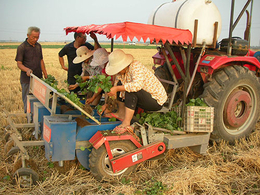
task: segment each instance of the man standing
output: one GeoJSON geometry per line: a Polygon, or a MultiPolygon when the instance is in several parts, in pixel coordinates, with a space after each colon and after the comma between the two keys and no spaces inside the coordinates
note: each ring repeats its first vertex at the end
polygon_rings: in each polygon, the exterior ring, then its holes
{"type": "Polygon", "coordinates": [[[47,73],[43,59],[42,50],[42,49],[41,45],[37,42],[39,38],[40,34],[40,29],[37,27],[29,27],[28,29],[27,36],[26,40],[20,45],[18,46],[15,60],[17,63],[18,68],[21,70],[20,78],[20,82],[22,87],[22,97],[24,105],[24,111],[26,114],[27,106],[27,96],[29,93],[30,78],[30,74],[32,73],[37,76],[37,77],[42,78],[42,74],[43,72],[45,78],[47,78],[47,73]]]}
{"type": "MultiPolygon", "coordinates": [[[[59,61],[62,68],[68,72],[67,80],[69,85],[77,84],[76,83],[76,79],[73,77],[76,75],[81,75],[82,71],[82,63],[75,64],[73,63],[73,59],[77,56],[76,54],[76,50],[81,46],[85,46],[90,50],[96,49],[100,47],[101,47],[98,42],[96,35],[93,33],[90,34],[91,38],[93,39],[95,43],[94,46],[87,42],[86,41],[86,34],[80,33],[76,33],[75,31],[74,36],[74,41],[64,46],[60,51],[58,55],[59,55],[59,61]],[[68,63],[68,67],[69,68],[65,67],[63,55],[64,56],[67,55],[68,63]]],[[[80,89],[78,86],[77,88],[73,90],[75,93],[79,91],[80,89]]]]}

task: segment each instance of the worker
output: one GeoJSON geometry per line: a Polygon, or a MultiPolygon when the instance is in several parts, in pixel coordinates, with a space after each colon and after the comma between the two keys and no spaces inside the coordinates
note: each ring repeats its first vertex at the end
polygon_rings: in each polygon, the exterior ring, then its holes
{"type": "MultiPolygon", "coordinates": [[[[89,50],[93,50],[98,48],[101,46],[100,45],[95,34],[93,33],[90,34],[91,37],[94,41],[94,46],[87,42],[86,41],[86,34],[82,33],[79,33],[75,32],[74,35],[74,41],[64,46],[60,51],[58,55],[59,55],[59,61],[61,66],[64,70],[68,71],[67,80],[68,84],[71,85],[76,83],[75,75],[81,75],[82,71],[81,63],[78,63],[74,64],[73,61],[76,56],[76,50],[81,46],[86,46],[89,50]],[[65,66],[63,56],[64,56],[67,55],[68,63],[68,67],[65,66]]],[[[78,87],[70,91],[78,92],[81,89],[78,87]]]]}
{"type": "MultiPolygon", "coordinates": [[[[102,74],[102,70],[104,66],[104,64],[100,64],[100,65],[97,64],[98,60],[94,59],[93,57],[95,53],[100,53],[100,51],[103,51],[102,48],[98,48],[97,50],[90,50],[85,46],[81,46],[76,50],[77,56],[73,61],[74,64],[82,63],[82,72],[81,74],[82,82],[84,82],[90,79],[94,76],[102,74]],[[94,65],[96,66],[90,66],[91,62],[93,65],[93,59],[94,61],[94,65]]],[[[69,90],[71,90],[71,91],[79,87],[79,83],[75,83],[77,84],[69,85],[69,90]]],[[[91,103],[93,102],[93,105],[97,105],[99,101],[101,96],[96,96],[91,103]]],[[[88,98],[92,97],[93,93],[91,93],[91,92],[87,94],[87,98],[88,98]]]]}
{"type": "MultiPolygon", "coordinates": [[[[95,68],[100,67],[101,69],[101,74],[107,76],[105,72],[105,68],[108,61],[108,57],[109,53],[107,52],[105,48],[98,48],[93,54],[93,58],[90,64],[91,67],[95,68]]],[[[86,99],[86,103],[88,104],[92,104],[94,100],[100,100],[101,97],[103,93],[103,90],[100,88],[99,88],[97,93],[94,93],[92,97],[86,99]]],[[[94,104],[95,106],[98,102],[95,104],[94,104]]]]}
{"type": "Polygon", "coordinates": [[[162,84],[152,72],[144,66],[139,61],[135,60],[131,54],[126,54],[121,50],[114,50],[109,56],[109,61],[105,69],[106,73],[109,75],[115,75],[115,81],[114,86],[110,89],[109,96],[117,96],[118,100],[118,104],[119,109],[117,113],[113,113],[113,115],[118,117],[118,118],[122,119],[122,123],[114,129],[114,133],[115,132],[120,134],[126,132],[130,128],[131,128],[130,124],[134,114],[137,107],[139,107],[147,111],[156,111],[160,110],[163,106],[167,99],[167,95],[165,90],[162,84]]]}
{"type": "Polygon", "coordinates": [[[37,42],[39,38],[40,34],[40,29],[37,27],[32,26],[28,28],[27,37],[25,41],[20,45],[18,46],[15,60],[17,63],[18,68],[21,70],[20,79],[20,81],[22,89],[22,98],[24,105],[24,111],[26,114],[27,108],[27,95],[29,94],[30,78],[30,74],[32,73],[39,78],[42,78],[42,72],[44,76],[44,78],[47,78],[47,72],[45,66],[44,59],[43,61],[42,49],[41,45],[37,42]]]}

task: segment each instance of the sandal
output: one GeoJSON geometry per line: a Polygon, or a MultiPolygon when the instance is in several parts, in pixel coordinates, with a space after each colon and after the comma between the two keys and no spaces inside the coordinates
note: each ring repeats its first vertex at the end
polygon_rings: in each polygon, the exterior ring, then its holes
{"type": "Polygon", "coordinates": [[[140,142],[140,138],[134,133],[134,129],[133,127],[129,125],[129,126],[124,127],[116,126],[113,131],[118,134],[123,134],[123,133],[127,132],[133,136],[138,142],[140,142]]]}

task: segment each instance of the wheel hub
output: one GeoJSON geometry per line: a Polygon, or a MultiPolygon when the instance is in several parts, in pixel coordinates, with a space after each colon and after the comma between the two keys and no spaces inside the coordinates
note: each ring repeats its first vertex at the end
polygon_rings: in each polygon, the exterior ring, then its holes
{"type": "MultiPolygon", "coordinates": [[[[108,175],[112,175],[112,176],[121,174],[126,171],[127,168],[116,173],[113,172],[112,168],[108,155],[106,155],[104,160],[103,162],[103,166],[104,170],[108,175]]],[[[116,156],[124,154],[126,152],[123,149],[119,148],[115,148],[111,150],[113,156],[116,157],[116,156]]]]}
{"type": "Polygon", "coordinates": [[[232,127],[236,128],[239,127],[244,124],[244,123],[247,119],[251,111],[252,106],[250,94],[245,91],[239,90],[231,93],[226,102],[224,110],[224,119],[225,123],[232,127]]]}

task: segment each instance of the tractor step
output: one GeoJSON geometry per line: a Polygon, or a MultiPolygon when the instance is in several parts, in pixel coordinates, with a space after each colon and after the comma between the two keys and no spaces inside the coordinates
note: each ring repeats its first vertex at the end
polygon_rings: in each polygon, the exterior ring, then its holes
{"type": "Polygon", "coordinates": [[[173,149],[185,147],[189,147],[194,151],[201,154],[205,154],[207,149],[210,136],[210,133],[188,133],[190,134],[174,136],[169,135],[165,135],[164,138],[165,143],[167,143],[167,149],[173,149]]]}

